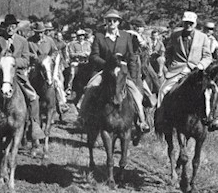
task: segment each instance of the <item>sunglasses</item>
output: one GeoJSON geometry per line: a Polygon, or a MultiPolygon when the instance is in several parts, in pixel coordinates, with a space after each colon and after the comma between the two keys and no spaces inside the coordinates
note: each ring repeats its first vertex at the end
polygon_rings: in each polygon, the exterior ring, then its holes
{"type": "Polygon", "coordinates": [[[109,18],[111,19],[106,20],[111,23],[114,22],[114,23],[118,21],[118,19],[114,18],[109,18]]]}
{"type": "Polygon", "coordinates": [[[207,30],[214,30],[214,28],[210,28],[206,27],[207,30]]]}

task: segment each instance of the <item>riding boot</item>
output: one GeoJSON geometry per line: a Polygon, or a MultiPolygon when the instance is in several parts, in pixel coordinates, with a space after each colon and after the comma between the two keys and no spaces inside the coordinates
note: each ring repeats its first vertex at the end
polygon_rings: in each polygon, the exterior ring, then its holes
{"type": "Polygon", "coordinates": [[[32,139],[34,140],[41,139],[45,138],[45,135],[40,126],[39,111],[39,104],[38,97],[36,100],[30,101],[30,119],[32,127],[32,139]]]}

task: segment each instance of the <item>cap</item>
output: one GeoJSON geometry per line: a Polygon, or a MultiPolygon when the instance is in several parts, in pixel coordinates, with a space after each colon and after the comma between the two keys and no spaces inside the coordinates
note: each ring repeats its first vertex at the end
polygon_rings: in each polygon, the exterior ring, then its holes
{"type": "Polygon", "coordinates": [[[85,35],[86,33],[84,30],[80,29],[79,29],[76,34],[79,36],[80,35],[85,35]]]}
{"type": "Polygon", "coordinates": [[[187,21],[195,23],[197,22],[197,14],[193,12],[189,11],[188,11],[184,12],[184,14],[182,20],[183,21],[187,21]]]}
{"type": "Polygon", "coordinates": [[[214,29],[215,28],[215,24],[212,22],[206,22],[205,25],[206,28],[214,29]]]}

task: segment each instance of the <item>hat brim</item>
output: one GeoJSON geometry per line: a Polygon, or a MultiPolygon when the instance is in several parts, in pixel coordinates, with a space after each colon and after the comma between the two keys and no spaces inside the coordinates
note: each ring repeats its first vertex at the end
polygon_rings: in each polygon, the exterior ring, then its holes
{"type": "Polygon", "coordinates": [[[116,14],[111,13],[109,14],[104,17],[105,19],[112,18],[116,18],[121,20],[123,18],[121,17],[120,16],[116,14]]]}
{"type": "Polygon", "coordinates": [[[49,28],[45,28],[45,30],[53,30],[55,28],[51,27],[47,27],[49,28]]]}
{"type": "Polygon", "coordinates": [[[34,32],[45,32],[45,29],[39,30],[33,29],[34,32]]]}
{"type": "Polygon", "coordinates": [[[9,22],[4,22],[4,23],[6,26],[14,24],[18,25],[17,24],[21,22],[18,21],[13,21],[9,22]]]}
{"type": "Polygon", "coordinates": [[[182,19],[183,22],[189,22],[196,23],[198,21],[194,20],[186,19],[182,19]]]}

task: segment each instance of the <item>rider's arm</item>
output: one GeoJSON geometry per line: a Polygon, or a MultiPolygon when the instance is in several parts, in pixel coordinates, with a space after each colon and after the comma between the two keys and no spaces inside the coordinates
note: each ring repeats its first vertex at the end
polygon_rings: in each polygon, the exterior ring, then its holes
{"type": "Polygon", "coordinates": [[[22,38],[20,42],[22,42],[21,50],[21,54],[20,57],[16,55],[17,56],[13,56],[15,57],[16,66],[19,68],[27,68],[27,67],[29,63],[29,48],[27,40],[24,38],[22,38]]]}
{"type": "Polygon", "coordinates": [[[103,67],[106,63],[106,61],[101,57],[100,50],[100,34],[96,34],[95,38],[94,39],[94,43],[93,41],[91,53],[89,58],[91,63],[98,65],[99,67],[103,67]]]}
{"type": "Polygon", "coordinates": [[[200,61],[197,66],[200,69],[205,69],[211,64],[212,60],[212,55],[210,51],[210,46],[208,37],[204,34],[204,37],[201,38],[204,38],[202,50],[202,57],[200,61]]]}
{"type": "Polygon", "coordinates": [[[128,65],[128,69],[131,77],[135,82],[137,78],[137,66],[135,62],[135,58],[133,50],[132,40],[130,35],[128,33],[127,39],[127,43],[129,58],[128,65]]]}

